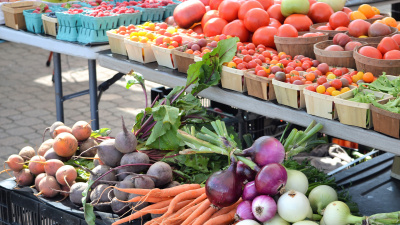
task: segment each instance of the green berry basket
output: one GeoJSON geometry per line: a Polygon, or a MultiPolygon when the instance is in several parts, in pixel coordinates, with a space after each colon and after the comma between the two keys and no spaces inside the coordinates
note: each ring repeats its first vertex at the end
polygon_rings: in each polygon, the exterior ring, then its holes
{"type": "Polygon", "coordinates": [[[56,39],[60,40],[73,42],[77,41],[80,29],[82,28],[80,27],[73,27],[63,26],[59,26],[58,31],[56,38],[56,39]]]}
{"type": "Polygon", "coordinates": [[[117,15],[108,16],[100,17],[96,17],[80,14],[81,20],[81,24],[83,28],[94,30],[107,30],[114,29],[118,27],[118,22],[119,16],[117,15]]]}
{"type": "Polygon", "coordinates": [[[148,21],[156,22],[163,21],[163,17],[165,9],[166,8],[143,8],[135,6],[134,7],[135,10],[139,10],[142,14],[141,19],[141,21],[145,22],[148,21]]]}
{"type": "Polygon", "coordinates": [[[82,27],[79,32],[79,34],[77,40],[79,42],[84,43],[86,44],[91,43],[108,42],[108,38],[106,32],[107,31],[106,29],[96,30],[89,29],[82,27]]]}
{"type": "Polygon", "coordinates": [[[26,29],[30,32],[38,34],[44,34],[43,24],[42,19],[42,13],[38,14],[39,13],[33,13],[34,9],[29,9],[31,10],[24,10],[23,13],[25,20],[26,25],[26,29]]]}
{"type": "Polygon", "coordinates": [[[119,16],[118,23],[118,27],[121,26],[128,26],[132,24],[133,25],[137,25],[141,23],[141,19],[142,13],[140,12],[136,12],[138,13],[130,13],[120,14],[119,16]]]}
{"type": "Polygon", "coordinates": [[[60,26],[76,27],[80,27],[81,25],[81,14],[69,14],[61,12],[56,12],[56,17],[57,15],[58,22],[60,26]]]}

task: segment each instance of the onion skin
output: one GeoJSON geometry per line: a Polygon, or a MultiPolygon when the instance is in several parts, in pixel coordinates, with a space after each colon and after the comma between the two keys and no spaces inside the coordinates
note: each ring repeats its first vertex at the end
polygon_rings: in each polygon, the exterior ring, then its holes
{"type": "Polygon", "coordinates": [[[303,194],[299,192],[295,191],[289,191],[282,195],[279,199],[277,205],[279,215],[285,220],[292,223],[304,220],[307,216],[310,209],[310,205],[307,197],[303,194]]]}
{"type": "Polygon", "coordinates": [[[288,191],[293,190],[301,192],[301,193],[306,194],[309,185],[308,180],[304,173],[300,172],[302,171],[293,170],[289,170],[288,168],[287,173],[288,177],[285,188],[287,192],[288,191]]]}
{"type": "Polygon", "coordinates": [[[276,203],[272,197],[265,195],[260,195],[253,200],[252,205],[252,210],[254,215],[257,220],[261,222],[265,222],[273,218],[275,215],[277,211],[277,207],[276,203]]]}
{"type": "Polygon", "coordinates": [[[237,225],[260,225],[257,221],[253,220],[243,220],[241,221],[236,224],[237,225]]]}
{"type": "Polygon", "coordinates": [[[250,181],[252,182],[248,182],[244,187],[242,195],[242,199],[245,201],[252,201],[253,199],[259,195],[256,189],[255,185],[255,181],[250,181]]]}
{"type": "Polygon", "coordinates": [[[219,171],[213,174],[207,179],[205,187],[206,194],[208,199],[214,206],[221,207],[226,207],[231,205],[237,202],[240,198],[242,194],[243,190],[243,184],[236,174],[236,168],[237,162],[232,162],[230,166],[227,170],[223,171],[219,171]]]}
{"type": "Polygon", "coordinates": [[[349,207],[343,202],[339,201],[334,201],[329,204],[325,209],[323,218],[326,225],[338,225],[355,224],[362,223],[362,221],[366,218],[362,217],[358,217],[351,215],[349,207]]]}
{"type": "Polygon", "coordinates": [[[273,218],[263,223],[263,225],[290,225],[290,223],[281,218],[278,213],[273,217],[273,218]]]}
{"type": "Polygon", "coordinates": [[[271,163],[282,163],[285,157],[285,150],[283,145],[276,138],[268,136],[264,136],[259,138],[255,141],[251,147],[243,151],[243,155],[251,157],[253,162],[254,162],[260,167],[262,167],[271,163]]]}
{"type": "Polygon", "coordinates": [[[252,205],[251,201],[242,201],[237,207],[235,218],[238,220],[245,220],[247,219],[254,220],[256,219],[252,211],[252,205]]]}
{"type": "Polygon", "coordinates": [[[250,169],[247,165],[240,161],[237,164],[236,173],[243,181],[247,180],[248,181],[253,181],[255,179],[256,173],[255,171],[250,169]]]}
{"type": "Polygon", "coordinates": [[[321,214],[322,210],[326,208],[326,206],[330,203],[338,200],[337,194],[335,190],[331,187],[326,185],[320,185],[312,190],[309,195],[309,200],[313,211],[317,213],[321,214]]]}
{"type": "Polygon", "coordinates": [[[265,166],[260,170],[256,176],[255,181],[255,183],[256,189],[259,194],[272,195],[272,196],[278,194],[278,193],[282,187],[286,184],[287,178],[287,173],[285,168],[281,165],[277,163],[272,163],[265,166]]]}
{"type": "Polygon", "coordinates": [[[311,221],[301,221],[297,222],[292,224],[293,225],[320,225],[318,223],[311,221]]]}

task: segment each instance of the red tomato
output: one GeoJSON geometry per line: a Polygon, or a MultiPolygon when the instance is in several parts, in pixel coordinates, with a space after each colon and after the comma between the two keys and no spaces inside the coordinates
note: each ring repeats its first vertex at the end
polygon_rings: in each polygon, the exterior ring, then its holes
{"type": "Polygon", "coordinates": [[[223,0],[210,0],[209,3],[210,9],[213,10],[218,10],[219,5],[221,4],[223,0]]]}
{"type": "Polygon", "coordinates": [[[393,39],[400,45],[400,34],[396,34],[390,37],[392,38],[393,39]]]}
{"type": "Polygon", "coordinates": [[[180,44],[182,43],[182,37],[180,36],[174,36],[173,35],[172,40],[175,41],[180,44]]]}
{"type": "Polygon", "coordinates": [[[317,27],[317,30],[332,30],[332,28],[328,26],[321,26],[317,27]]]}
{"type": "Polygon", "coordinates": [[[191,27],[194,23],[199,22],[201,21],[203,16],[206,12],[206,11],[205,7],[203,3],[197,0],[192,0],[194,1],[187,1],[180,4],[176,7],[173,13],[174,19],[177,25],[182,28],[187,28],[191,27]]]}
{"type": "Polygon", "coordinates": [[[320,85],[321,85],[327,82],[327,80],[325,76],[322,76],[317,79],[317,84],[320,85]]]}
{"type": "Polygon", "coordinates": [[[353,21],[348,25],[348,31],[349,35],[353,36],[354,37],[358,37],[364,35],[368,35],[368,31],[371,24],[364,20],[360,19],[357,19],[353,21]]]}
{"type": "Polygon", "coordinates": [[[226,25],[223,29],[222,32],[223,34],[228,35],[239,37],[239,38],[241,42],[245,42],[248,41],[249,37],[249,33],[247,29],[245,28],[244,23],[240,20],[234,20],[226,25]]]}
{"type": "Polygon", "coordinates": [[[294,26],[297,30],[298,31],[309,31],[310,26],[313,24],[313,23],[310,18],[306,15],[300,14],[292,14],[285,19],[284,24],[290,24],[294,26]]]}
{"type": "Polygon", "coordinates": [[[342,87],[342,83],[340,79],[333,79],[335,80],[331,81],[331,86],[335,88],[337,90],[338,90],[342,87]]]}
{"type": "MultiPolygon", "coordinates": [[[[262,27],[256,30],[253,35],[252,40],[252,42],[256,45],[262,44],[267,47],[269,47],[275,48],[274,37],[277,33],[278,32],[276,28],[275,27],[267,26],[266,27],[262,27]]],[[[268,50],[267,48],[265,49],[268,50]]]]}
{"type": "Polygon", "coordinates": [[[348,31],[348,27],[338,27],[334,30],[337,31],[348,31]]]}
{"type": "Polygon", "coordinates": [[[204,32],[205,36],[210,37],[211,37],[222,34],[222,31],[224,28],[228,23],[227,21],[221,18],[211,18],[204,26],[204,32]]]}
{"type": "Polygon", "coordinates": [[[200,24],[196,25],[196,26],[192,28],[194,32],[196,32],[198,34],[203,34],[203,28],[201,24],[200,24]]]}
{"type": "Polygon", "coordinates": [[[218,10],[219,14],[220,17],[224,19],[228,22],[230,22],[238,18],[238,12],[241,5],[238,1],[232,0],[224,0],[219,6],[218,10]]]}
{"type": "Polygon", "coordinates": [[[209,6],[209,0],[200,0],[205,6],[209,6]]]}
{"type": "Polygon", "coordinates": [[[343,7],[342,11],[346,13],[347,14],[348,14],[353,11],[351,9],[347,7],[343,7]]]}
{"type": "Polygon", "coordinates": [[[334,13],[333,13],[329,19],[329,25],[330,25],[332,29],[336,29],[338,27],[342,26],[347,27],[349,25],[350,21],[349,16],[345,13],[341,11],[339,11],[334,13]]]}
{"type": "Polygon", "coordinates": [[[273,18],[270,18],[270,22],[269,26],[275,27],[277,29],[282,25],[279,21],[273,18]]]}
{"type": "Polygon", "coordinates": [[[281,10],[281,5],[277,4],[273,5],[267,10],[267,11],[270,17],[270,18],[274,18],[275,19],[281,23],[283,23],[285,19],[286,18],[282,15],[281,10]]]}
{"type": "Polygon", "coordinates": [[[382,55],[380,51],[377,49],[371,46],[363,46],[365,47],[361,47],[359,51],[360,54],[365,56],[367,57],[379,59],[382,59],[382,55]]]}
{"type": "Polygon", "coordinates": [[[208,22],[207,21],[213,18],[219,18],[219,14],[218,10],[211,10],[207,12],[206,12],[203,17],[201,21],[201,24],[204,29],[204,25],[208,22]]]}
{"type": "Polygon", "coordinates": [[[244,21],[243,21],[245,26],[250,32],[254,32],[259,28],[264,26],[268,26],[270,22],[270,19],[268,14],[265,10],[257,8],[253,8],[248,11],[245,16],[244,21]]]}
{"type": "Polygon", "coordinates": [[[298,32],[295,27],[289,24],[284,24],[278,28],[278,31],[277,36],[282,37],[298,37],[298,32]]]}
{"type": "Polygon", "coordinates": [[[256,0],[261,3],[261,4],[264,8],[264,10],[268,10],[268,8],[270,8],[273,4],[274,6],[274,0],[256,0]]]}
{"type": "Polygon", "coordinates": [[[317,2],[311,6],[309,11],[308,15],[314,23],[319,23],[328,22],[330,17],[334,12],[330,5],[324,2],[317,2]]]}
{"type": "Polygon", "coordinates": [[[398,50],[393,50],[386,52],[383,57],[383,59],[387,59],[389,60],[396,59],[400,59],[400,51],[398,50]]]}
{"type": "Polygon", "coordinates": [[[263,6],[258,1],[254,0],[250,0],[245,2],[240,6],[238,13],[238,17],[241,21],[242,20],[244,19],[246,14],[250,9],[257,8],[263,9],[263,6]]]}
{"type": "Polygon", "coordinates": [[[383,55],[387,53],[388,51],[395,50],[399,50],[399,46],[395,40],[390,37],[384,37],[380,42],[377,48],[382,54],[383,55]]]}

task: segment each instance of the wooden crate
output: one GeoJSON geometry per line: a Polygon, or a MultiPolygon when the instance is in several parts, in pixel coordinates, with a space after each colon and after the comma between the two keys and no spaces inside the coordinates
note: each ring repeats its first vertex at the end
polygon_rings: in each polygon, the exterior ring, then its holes
{"type": "Polygon", "coordinates": [[[261,99],[268,100],[272,100],[276,99],[275,93],[271,78],[262,77],[251,73],[245,72],[245,74],[244,75],[248,93],[248,95],[256,97],[261,99]]]}
{"type": "Polygon", "coordinates": [[[170,49],[159,47],[153,44],[152,46],[151,46],[156,59],[158,64],[172,69],[176,69],[177,68],[176,61],[176,57],[173,53],[173,49],[170,49]]]}
{"type": "Polygon", "coordinates": [[[357,46],[354,50],[353,55],[356,63],[357,71],[361,71],[370,72],[376,77],[380,76],[384,72],[387,74],[395,75],[396,76],[400,75],[400,60],[398,59],[389,60],[387,59],[378,59],[372,58],[362,55],[359,53],[359,49],[364,46],[370,46],[377,47],[378,44],[366,44],[368,45],[357,46]]]}
{"type": "Polygon", "coordinates": [[[48,17],[46,14],[42,14],[43,27],[45,34],[53,36],[57,36],[58,28],[58,22],[57,18],[48,17]]]}
{"type": "MultiPolygon", "coordinates": [[[[374,130],[381,133],[397,138],[400,138],[400,114],[391,112],[374,106],[375,105],[371,105],[372,116],[374,123],[374,130]]],[[[377,102],[381,104],[386,104],[389,100],[396,99],[395,97],[379,101],[377,102]]]]}
{"type": "Polygon", "coordinates": [[[17,30],[22,29],[26,29],[25,19],[23,13],[24,10],[33,9],[40,5],[40,2],[30,1],[26,1],[24,2],[20,2],[6,3],[1,6],[1,10],[2,9],[4,13],[5,25],[9,27],[17,30]]]}
{"type": "MultiPolygon", "coordinates": [[[[344,124],[360,127],[369,129],[373,127],[373,119],[371,113],[370,106],[371,108],[371,103],[362,103],[346,100],[353,97],[354,95],[352,91],[351,91],[335,96],[334,100],[335,106],[338,116],[340,122],[344,124]],[[370,122],[371,123],[367,124],[367,119],[370,118],[370,122]]],[[[393,96],[384,93],[367,90],[362,90],[365,92],[369,92],[374,94],[378,98],[387,99],[393,97],[393,96]]]]}
{"type": "Polygon", "coordinates": [[[272,82],[275,93],[276,98],[279,104],[285,105],[294,108],[299,109],[304,108],[306,107],[305,102],[305,100],[303,90],[306,87],[312,85],[312,84],[301,85],[297,85],[283,82],[273,79],[272,82]]]}
{"type": "Polygon", "coordinates": [[[319,43],[317,42],[325,41],[329,39],[329,35],[325,32],[323,36],[311,37],[282,37],[274,36],[274,41],[278,52],[284,52],[289,55],[293,56],[293,57],[297,55],[302,55],[306,57],[315,58],[314,50],[313,48],[314,44],[319,43]]]}
{"type": "Polygon", "coordinates": [[[126,46],[124,40],[125,37],[121,35],[111,32],[111,30],[106,32],[109,42],[110,48],[112,53],[119,54],[127,56],[127,51],[126,46]]]}
{"type": "Polygon", "coordinates": [[[195,63],[194,58],[195,55],[179,51],[178,47],[177,49],[173,49],[173,53],[175,56],[177,67],[178,71],[186,74],[188,69],[191,64],[195,63]]]}
{"type": "Polygon", "coordinates": [[[222,87],[228,89],[243,93],[247,91],[247,88],[246,83],[244,77],[244,72],[245,71],[232,68],[226,67],[228,66],[224,66],[222,67],[221,78],[221,83],[222,87]]]}
{"type": "Polygon", "coordinates": [[[129,59],[132,60],[143,63],[146,63],[155,62],[156,60],[155,56],[151,47],[151,43],[143,43],[135,42],[125,38],[124,41],[129,59]]]}

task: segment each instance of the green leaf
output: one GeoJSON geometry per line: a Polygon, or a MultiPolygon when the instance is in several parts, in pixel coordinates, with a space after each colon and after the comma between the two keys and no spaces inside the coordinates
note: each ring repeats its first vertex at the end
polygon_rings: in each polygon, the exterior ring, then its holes
{"type": "Polygon", "coordinates": [[[180,117],[179,113],[179,109],[171,106],[164,105],[160,105],[152,109],[153,116],[155,121],[161,121],[164,123],[177,124],[175,123],[179,122],[180,117]]]}
{"type": "Polygon", "coordinates": [[[92,131],[91,136],[92,138],[105,137],[107,136],[111,133],[111,129],[107,128],[101,128],[100,130],[92,131]]]}
{"type": "Polygon", "coordinates": [[[136,84],[139,84],[144,85],[144,80],[143,76],[139,73],[138,73],[131,71],[130,73],[126,74],[125,79],[127,83],[126,84],[126,89],[128,89],[132,86],[136,84]]]}
{"type": "Polygon", "coordinates": [[[203,157],[204,156],[197,154],[193,154],[195,155],[190,155],[187,157],[186,158],[185,165],[201,172],[205,173],[209,173],[208,166],[209,158],[203,157]]]}
{"type": "MultiPolygon", "coordinates": [[[[203,73],[202,68],[203,64],[204,66],[204,61],[199,61],[195,63],[190,65],[189,66],[187,73],[188,74],[187,79],[186,85],[189,85],[193,83],[198,78],[201,73],[203,73]]],[[[208,52],[206,55],[209,54],[208,52]]]]}
{"type": "Polygon", "coordinates": [[[89,225],[95,225],[95,221],[96,217],[93,210],[93,205],[89,203],[86,203],[86,197],[89,191],[89,187],[91,187],[94,182],[95,181],[89,180],[88,182],[88,186],[82,193],[83,199],[82,197],[82,202],[84,213],[85,220],[88,224],[89,225]]]}
{"type": "Polygon", "coordinates": [[[227,39],[222,42],[221,41],[219,42],[218,43],[215,53],[217,53],[219,57],[219,61],[221,67],[224,62],[230,62],[235,55],[236,55],[237,47],[237,42],[239,42],[239,38],[238,37],[234,37],[234,38],[227,39]]]}
{"type": "Polygon", "coordinates": [[[144,116],[144,111],[142,111],[136,115],[135,123],[133,127],[133,131],[136,131],[140,129],[141,127],[141,122],[144,116]]]}

